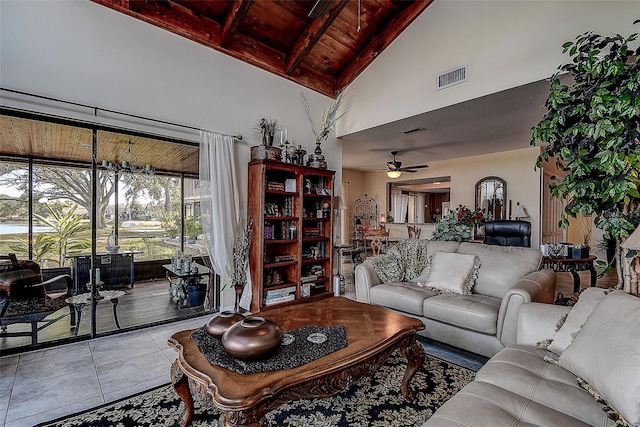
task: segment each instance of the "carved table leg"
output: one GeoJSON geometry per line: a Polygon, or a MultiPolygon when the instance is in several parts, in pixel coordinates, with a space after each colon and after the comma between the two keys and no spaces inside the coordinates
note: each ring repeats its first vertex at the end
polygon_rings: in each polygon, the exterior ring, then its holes
{"type": "Polygon", "coordinates": [[[421,345],[416,341],[415,335],[407,347],[402,347],[401,350],[402,355],[407,359],[408,363],[402,383],[401,390],[403,396],[407,402],[412,402],[414,394],[410,387],[410,382],[417,371],[422,368],[424,361],[424,351],[421,345]]]}
{"type": "Polygon", "coordinates": [[[182,371],[177,360],[176,359],[171,368],[171,381],[175,390],[185,405],[185,411],[181,426],[184,427],[188,426],[192,423],[194,415],[194,402],[190,391],[187,376],[182,371]]]}

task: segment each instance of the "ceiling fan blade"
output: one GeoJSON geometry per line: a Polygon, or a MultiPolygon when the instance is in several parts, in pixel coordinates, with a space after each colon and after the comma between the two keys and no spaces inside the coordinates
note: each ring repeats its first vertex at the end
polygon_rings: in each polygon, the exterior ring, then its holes
{"type": "Polygon", "coordinates": [[[416,173],[419,171],[415,170],[407,169],[402,169],[401,172],[412,173],[416,173]]]}
{"type": "Polygon", "coordinates": [[[332,0],[317,0],[309,12],[308,17],[313,18],[318,18],[322,16],[329,11],[332,4],[332,0]]]}
{"type": "Polygon", "coordinates": [[[430,166],[426,164],[422,164],[424,165],[407,166],[406,169],[418,169],[427,168],[430,166]]]}

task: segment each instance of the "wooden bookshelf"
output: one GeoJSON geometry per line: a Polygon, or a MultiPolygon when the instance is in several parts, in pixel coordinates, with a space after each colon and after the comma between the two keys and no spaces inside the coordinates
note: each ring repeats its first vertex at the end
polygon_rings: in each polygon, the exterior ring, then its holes
{"type": "Polygon", "coordinates": [[[293,295],[293,300],[275,304],[268,304],[269,308],[333,295],[331,275],[333,250],[332,233],[333,228],[332,203],[335,171],[327,170],[269,160],[257,160],[249,162],[248,173],[248,218],[254,222],[250,253],[250,268],[253,294],[251,312],[258,312],[267,305],[267,297],[271,299],[293,295]]]}

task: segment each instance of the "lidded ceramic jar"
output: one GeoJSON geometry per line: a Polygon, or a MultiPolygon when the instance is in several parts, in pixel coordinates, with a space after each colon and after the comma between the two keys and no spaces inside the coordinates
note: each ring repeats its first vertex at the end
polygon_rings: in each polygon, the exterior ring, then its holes
{"type": "Polygon", "coordinates": [[[242,314],[236,313],[232,311],[224,311],[219,314],[213,317],[207,322],[206,329],[209,334],[216,337],[221,337],[226,331],[229,327],[245,318],[242,314]]]}
{"type": "Polygon", "coordinates": [[[222,344],[226,352],[233,357],[245,360],[250,360],[259,359],[268,356],[278,348],[281,342],[283,332],[281,328],[275,323],[262,317],[250,317],[236,323],[229,327],[222,337],[222,344]]]}

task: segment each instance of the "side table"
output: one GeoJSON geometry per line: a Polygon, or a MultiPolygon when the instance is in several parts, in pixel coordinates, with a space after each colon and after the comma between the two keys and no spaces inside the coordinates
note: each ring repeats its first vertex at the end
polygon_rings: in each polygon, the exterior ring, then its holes
{"type": "Polygon", "coordinates": [[[209,275],[210,269],[204,266],[194,262],[188,271],[184,271],[175,267],[171,264],[166,264],[162,266],[166,271],[166,277],[169,283],[169,290],[170,296],[178,299],[178,301],[183,300],[187,295],[187,287],[189,284],[198,283],[202,277],[209,275]],[[178,277],[177,281],[172,281],[171,276],[178,277]]]}
{"type": "Polygon", "coordinates": [[[571,273],[573,277],[574,287],[573,291],[577,293],[580,289],[580,278],[577,271],[590,271],[591,275],[590,287],[595,287],[597,274],[594,265],[594,261],[598,258],[592,255],[586,258],[559,258],[543,257],[543,267],[546,268],[551,269],[557,272],[567,272],[571,273]]]}
{"type": "MultiPolygon", "coordinates": [[[[82,310],[87,304],[91,302],[91,292],[85,292],[87,293],[78,294],[66,299],[66,302],[70,305],[72,305],[76,315],[74,329],[74,337],[78,334],[80,323],[82,310]]],[[[113,314],[115,323],[117,328],[120,329],[119,321],[118,321],[116,308],[119,301],[119,298],[125,295],[125,291],[113,290],[108,290],[104,291],[100,290],[93,304],[94,311],[98,303],[105,300],[109,300],[113,306],[113,314]]]]}

